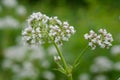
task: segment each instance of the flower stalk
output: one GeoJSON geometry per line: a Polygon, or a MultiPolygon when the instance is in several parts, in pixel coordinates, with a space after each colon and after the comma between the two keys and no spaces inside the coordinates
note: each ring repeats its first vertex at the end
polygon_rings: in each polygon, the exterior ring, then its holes
{"type": "Polygon", "coordinates": [[[54,41],[54,45],[61,59],[65,69],[67,70],[67,65],[65,60],[62,54],[62,53],[58,47],[58,46],[54,41]]]}
{"type": "Polygon", "coordinates": [[[68,80],[73,80],[72,75],[72,73],[68,75],[68,80]]]}
{"type": "Polygon", "coordinates": [[[64,68],[65,69],[68,80],[73,80],[72,77],[72,72],[71,67],[69,71],[69,67],[68,67],[66,62],[61,51],[60,50],[58,46],[55,42],[53,42],[56,49],[60,57],[63,64],[64,68]]]}
{"type": "Polygon", "coordinates": [[[81,58],[85,52],[88,48],[88,46],[86,46],[81,52],[79,56],[78,56],[73,64],[73,68],[76,68],[80,63],[81,58]]]}

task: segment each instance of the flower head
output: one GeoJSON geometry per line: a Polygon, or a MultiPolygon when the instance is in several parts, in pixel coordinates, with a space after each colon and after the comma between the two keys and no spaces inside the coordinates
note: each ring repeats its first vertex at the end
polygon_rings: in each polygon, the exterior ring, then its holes
{"type": "Polygon", "coordinates": [[[31,15],[30,16],[27,21],[28,25],[29,26],[25,28],[22,33],[23,36],[25,41],[29,44],[42,44],[46,42],[52,43],[51,42],[53,41],[58,44],[62,44],[62,41],[68,41],[68,39],[69,39],[71,35],[75,33],[74,27],[69,25],[68,22],[64,22],[60,21],[57,17],[49,17],[44,14],[43,14],[39,12],[35,13],[34,13],[31,15]]]}
{"type": "Polygon", "coordinates": [[[84,38],[87,40],[89,40],[89,44],[87,44],[91,47],[93,48],[91,49],[95,49],[97,45],[101,47],[102,48],[108,48],[113,45],[111,43],[113,40],[112,35],[105,30],[107,29],[100,29],[99,31],[98,29],[98,34],[96,33],[92,30],[88,33],[90,34],[86,33],[84,36],[84,38]]]}

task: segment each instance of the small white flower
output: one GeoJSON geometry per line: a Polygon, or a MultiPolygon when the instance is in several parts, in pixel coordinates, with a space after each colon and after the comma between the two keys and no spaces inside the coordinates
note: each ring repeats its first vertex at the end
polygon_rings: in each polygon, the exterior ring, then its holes
{"type": "Polygon", "coordinates": [[[1,19],[0,20],[0,28],[11,28],[15,29],[18,28],[19,24],[19,21],[18,21],[14,18],[10,16],[7,16],[1,19]]]}
{"type": "Polygon", "coordinates": [[[104,56],[100,56],[94,59],[94,64],[92,64],[90,68],[91,70],[91,72],[95,73],[106,72],[112,70],[113,66],[113,62],[111,60],[104,56]]]}
{"type": "Polygon", "coordinates": [[[48,71],[47,71],[43,73],[43,77],[47,80],[54,80],[55,76],[52,72],[48,71]]]}
{"type": "MultiPolygon", "coordinates": [[[[18,79],[19,80],[23,80],[27,78],[27,79],[34,80],[40,76],[38,75],[43,75],[43,72],[46,70],[41,70],[42,69],[49,68],[51,64],[50,65],[49,61],[47,61],[45,54],[45,53],[42,47],[38,46],[40,47],[35,47],[37,46],[29,48],[24,45],[25,46],[21,45],[17,45],[17,46],[10,47],[6,49],[5,48],[4,54],[4,58],[1,64],[1,66],[5,71],[8,70],[11,72],[12,72],[13,75],[11,75],[11,78],[14,78],[14,80],[18,79]],[[37,67],[36,65],[37,63],[37,67]],[[40,68],[41,66],[41,69],[40,68]]],[[[53,80],[52,78],[51,80],[53,80]]]]}
{"type": "Polygon", "coordinates": [[[114,65],[114,69],[117,71],[120,71],[120,62],[116,62],[114,65]]]}
{"type": "Polygon", "coordinates": [[[52,55],[56,55],[57,53],[57,52],[54,46],[50,46],[48,49],[49,54],[52,55]]]}
{"type": "Polygon", "coordinates": [[[104,29],[102,29],[98,30],[99,33],[98,34],[96,33],[92,30],[90,30],[89,35],[87,32],[84,36],[85,39],[90,41],[88,45],[91,47],[93,48],[91,49],[95,49],[97,45],[101,47],[102,48],[108,48],[113,45],[111,43],[113,40],[112,35],[110,33],[106,33],[108,32],[104,29]]]}
{"type": "Polygon", "coordinates": [[[61,60],[60,56],[54,56],[54,61],[57,62],[61,60]]]}
{"type": "Polygon", "coordinates": [[[27,12],[25,7],[21,5],[22,6],[17,6],[16,11],[17,14],[21,16],[24,16],[27,12]]]}
{"type": "Polygon", "coordinates": [[[99,29],[99,31],[97,32],[104,34],[104,35],[108,33],[107,32],[106,29],[99,29]]]}
{"type": "Polygon", "coordinates": [[[90,80],[90,75],[87,73],[84,73],[80,74],[78,78],[80,78],[77,80],[90,80]]]}
{"type": "Polygon", "coordinates": [[[101,44],[100,46],[101,48],[105,48],[105,44],[101,44]]]}
{"type": "Polygon", "coordinates": [[[120,45],[116,45],[112,47],[111,50],[111,54],[115,56],[116,54],[116,56],[120,54],[120,45]]]}
{"type": "Polygon", "coordinates": [[[62,37],[62,40],[67,41],[68,41],[68,38],[66,37],[62,37]]]}
{"type": "Polygon", "coordinates": [[[14,8],[17,4],[17,0],[2,0],[2,3],[5,7],[10,8],[14,8]]]}
{"type": "Polygon", "coordinates": [[[86,33],[84,36],[85,39],[89,39],[89,35],[86,33]]]}
{"type": "Polygon", "coordinates": [[[90,30],[90,34],[92,34],[92,35],[96,33],[92,30],[90,30]]]}
{"type": "Polygon", "coordinates": [[[93,79],[96,80],[108,80],[108,77],[104,75],[98,75],[93,79]]]}
{"type": "Polygon", "coordinates": [[[116,79],[119,80],[120,80],[120,78],[116,79]]]}
{"type": "Polygon", "coordinates": [[[92,41],[91,43],[90,41],[88,45],[92,47],[93,45],[92,41]]]}

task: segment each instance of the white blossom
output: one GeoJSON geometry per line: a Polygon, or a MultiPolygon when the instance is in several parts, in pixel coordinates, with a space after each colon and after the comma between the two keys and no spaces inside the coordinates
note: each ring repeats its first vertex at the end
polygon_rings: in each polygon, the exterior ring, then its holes
{"type": "MultiPolygon", "coordinates": [[[[39,75],[44,75],[44,71],[47,71],[45,70],[41,70],[40,67],[43,69],[47,69],[50,68],[51,64],[48,60],[49,59],[45,59],[49,57],[47,56],[46,58],[44,50],[43,48],[39,46],[40,47],[34,46],[33,48],[33,46],[29,48],[28,47],[24,45],[25,46],[21,45],[17,45],[19,46],[13,46],[6,49],[5,48],[4,54],[4,58],[2,64],[1,62],[3,70],[9,70],[13,73],[12,80],[23,80],[27,78],[27,79],[36,80],[36,77],[37,79],[39,75]]],[[[54,78],[54,74],[51,73],[51,74],[48,73],[47,76],[48,74],[48,76],[44,78],[47,79],[49,78],[47,77],[50,77],[50,79],[51,80],[55,79],[54,78]],[[51,78],[50,76],[51,75],[52,75],[51,78]]],[[[29,32],[29,29],[28,30],[29,32]]]]}
{"type": "Polygon", "coordinates": [[[78,80],[90,80],[90,75],[86,73],[83,73],[79,75],[78,80]]]}
{"type": "Polygon", "coordinates": [[[19,24],[19,21],[18,21],[14,18],[10,16],[6,16],[6,17],[0,19],[0,28],[14,28],[14,29],[18,28],[19,24]]]}
{"type": "Polygon", "coordinates": [[[48,49],[49,54],[52,55],[52,56],[57,54],[57,51],[54,46],[50,46],[48,49]]]}
{"type": "Polygon", "coordinates": [[[43,77],[47,80],[54,80],[55,76],[52,72],[48,71],[47,71],[43,73],[43,77]]]}
{"type": "Polygon", "coordinates": [[[42,60],[42,63],[40,64],[43,68],[48,69],[50,66],[50,62],[47,60],[46,59],[42,60]]]}
{"type": "Polygon", "coordinates": [[[57,62],[61,60],[60,56],[54,56],[54,61],[57,62]]]}
{"type": "Polygon", "coordinates": [[[95,76],[96,77],[92,80],[109,80],[107,76],[103,75],[99,75],[95,76]]]}
{"type": "Polygon", "coordinates": [[[74,27],[69,25],[68,22],[65,21],[65,22],[60,21],[56,16],[54,17],[49,17],[44,14],[43,14],[39,12],[35,13],[34,13],[31,15],[30,16],[27,21],[28,25],[29,26],[25,28],[22,33],[24,39],[26,43],[31,44],[37,45],[40,44],[44,44],[46,42],[50,43],[54,41],[56,43],[60,45],[62,44],[62,41],[68,41],[71,35],[75,33],[74,27]],[[28,28],[30,28],[29,32],[28,30],[27,32],[28,28]]]}
{"type": "Polygon", "coordinates": [[[11,60],[7,59],[5,59],[2,64],[3,69],[7,69],[12,68],[10,67],[14,64],[13,63],[11,60]]]}
{"type": "Polygon", "coordinates": [[[102,56],[98,56],[100,57],[95,58],[94,62],[91,66],[90,68],[91,72],[95,73],[104,72],[112,70],[113,66],[113,62],[106,57],[102,56]]]}
{"type": "Polygon", "coordinates": [[[120,62],[116,62],[114,65],[114,69],[117,71],[120,71],[120,62]]]}
{"type": "Polygon", "coordinates": [[[5,7],[10,8],[14,8],[17,4],[17,0],[2,0],[2,3],[5,7]]]}
{"type": "Polygon", "coordinates": [[[116,80],[120,80],[120,76],[119,78],[116,80]]]}
{"type": "Polygon", "coordinates": [[[111,49],[111,54],[115,56],[120,54],[120,45],[114,45],[111,49]]]}
{"type": "Polygon", "coordinates": [[[97,45],[101,47],[102,48],[108,48],[113,45],[111,43],[113,40],[112,35],[109,33],[107,33],[106,29],[100,29],[99,31],[98,29],[98,34],[96,33],[92,30],[90,30],[89,35],[87,32],[84,36],[84,38],[89,41],[89,44],[88,44],[91,48],[92,46],[93,51],[95,49],[97,45]]]}
{"type": "Polygon", "coordinates": [[[4,54],[5,58],[12,60],[18,61],[18,62],[24,59],[25,57],[26,50],[27,48],[26,47],[15,46],[5,49],[4,54]]]}
{"type": "Polygon", "coordinates": [[[16,13],[21,16],[24,16],[27,12],[25,7],[21,5],[19,6],[17,6],[16,9],[16,13]]]}
{"type": "Polygon", "coordinates": [[[32,64],[33,63],[28,62],[24,62],[23,65],[23,67],[21,71],[17,73],[19,77],[24,78],[33,78],[37,76],[38,76],[38,74],[36,70],[32,64]]]}

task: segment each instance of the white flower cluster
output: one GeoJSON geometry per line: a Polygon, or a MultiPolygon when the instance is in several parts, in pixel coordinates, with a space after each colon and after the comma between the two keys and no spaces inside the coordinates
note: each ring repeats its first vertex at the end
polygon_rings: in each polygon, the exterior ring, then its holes
{"type": "Polygon", "coordinates": [[[18,5],[16,8],[16,10],[15,10],[18,15],[21,16],[25,16],[25,15],[27,12],[26,8],[22,5],[18,5]]]}
{"type": "Polygon", "coordinates": [[[12,8],[16,7],[17,3],[18,4],[17,0],[1,0],[1,2],[4,6],[8,8],[12,8]]]}
{"type": "Polygon", "coordinates": [[[45,52],[43,48],[39,46],[40,47],[34,47],[28,48],[27,46],[19,45],[17,46],[13,46],[6,49],[5,48],[4,54],[4,58],[1,64],[3,71],[6,73],[7,70],[9,70],[9,72],[11,71],[13,75],[9,76],[13,79],[11,80],[27,80],[25,79],[31,80],[35,80],[41,75],[45,75],[47,76],[42,76],[42,80],[44,78],[46,80],[54,80],[55,76],[53,73],[48,70],[51,66],[51,65],[50,61],[47,60],[48,56],[45,55],[45,52]]]}
{"type": "Polygon", "coordinates": [[[107,76],[100,74],[96,76],[95,77],[93,80],[109,80],[109,78],[107,76]]]}
{"type": "Polygon", "coordinates": [[[98,32],[99,34],[96,33],[92,30],[90,30],[89,35],[87,32],[84,36],[86,40],[89,40],[89,46],[92,47],[93,51],[95,49],[97,45],[101,47],[102,48],[108,48],[113,45],[111,43],[113,40],[112,35],[105,30],[107,29],[102,29],[98,30],[98,32]]]}
{"type": "Polygon", "coordinates": [[[114,63],[108,58],[104,56],[99,56],[94,59],[94,63],[91,65],[90,70],[92,73],[96,73],[107,72],[111,71],[113,68],[114,63]]]}
{"type": "Polygon", "coordinates": [[[10,28],[14,29],[17,29],[20,24],[18,20],[17,20],[11,16],[5,16],[5,17],[0,19],[0,29],[10,28]]]}
{"type": "Polygon", "coordinates": [[[69,39],[71,35],[75,33],[74,27],[69,25],[68,22],[64,22],[60,21],[57,17],[49,17],[44,14],[43,14],[39,12],[35,13],[34,13],[28,18],[27,23],[28,21],[28,27],[25,28],[22,34],[25,41],[29,44],[42,44],[46,42],[52,43],[51,42],[53,41],[58,44],[62,44],[62,41],[68,41],[68,39],[69,39]]]}

